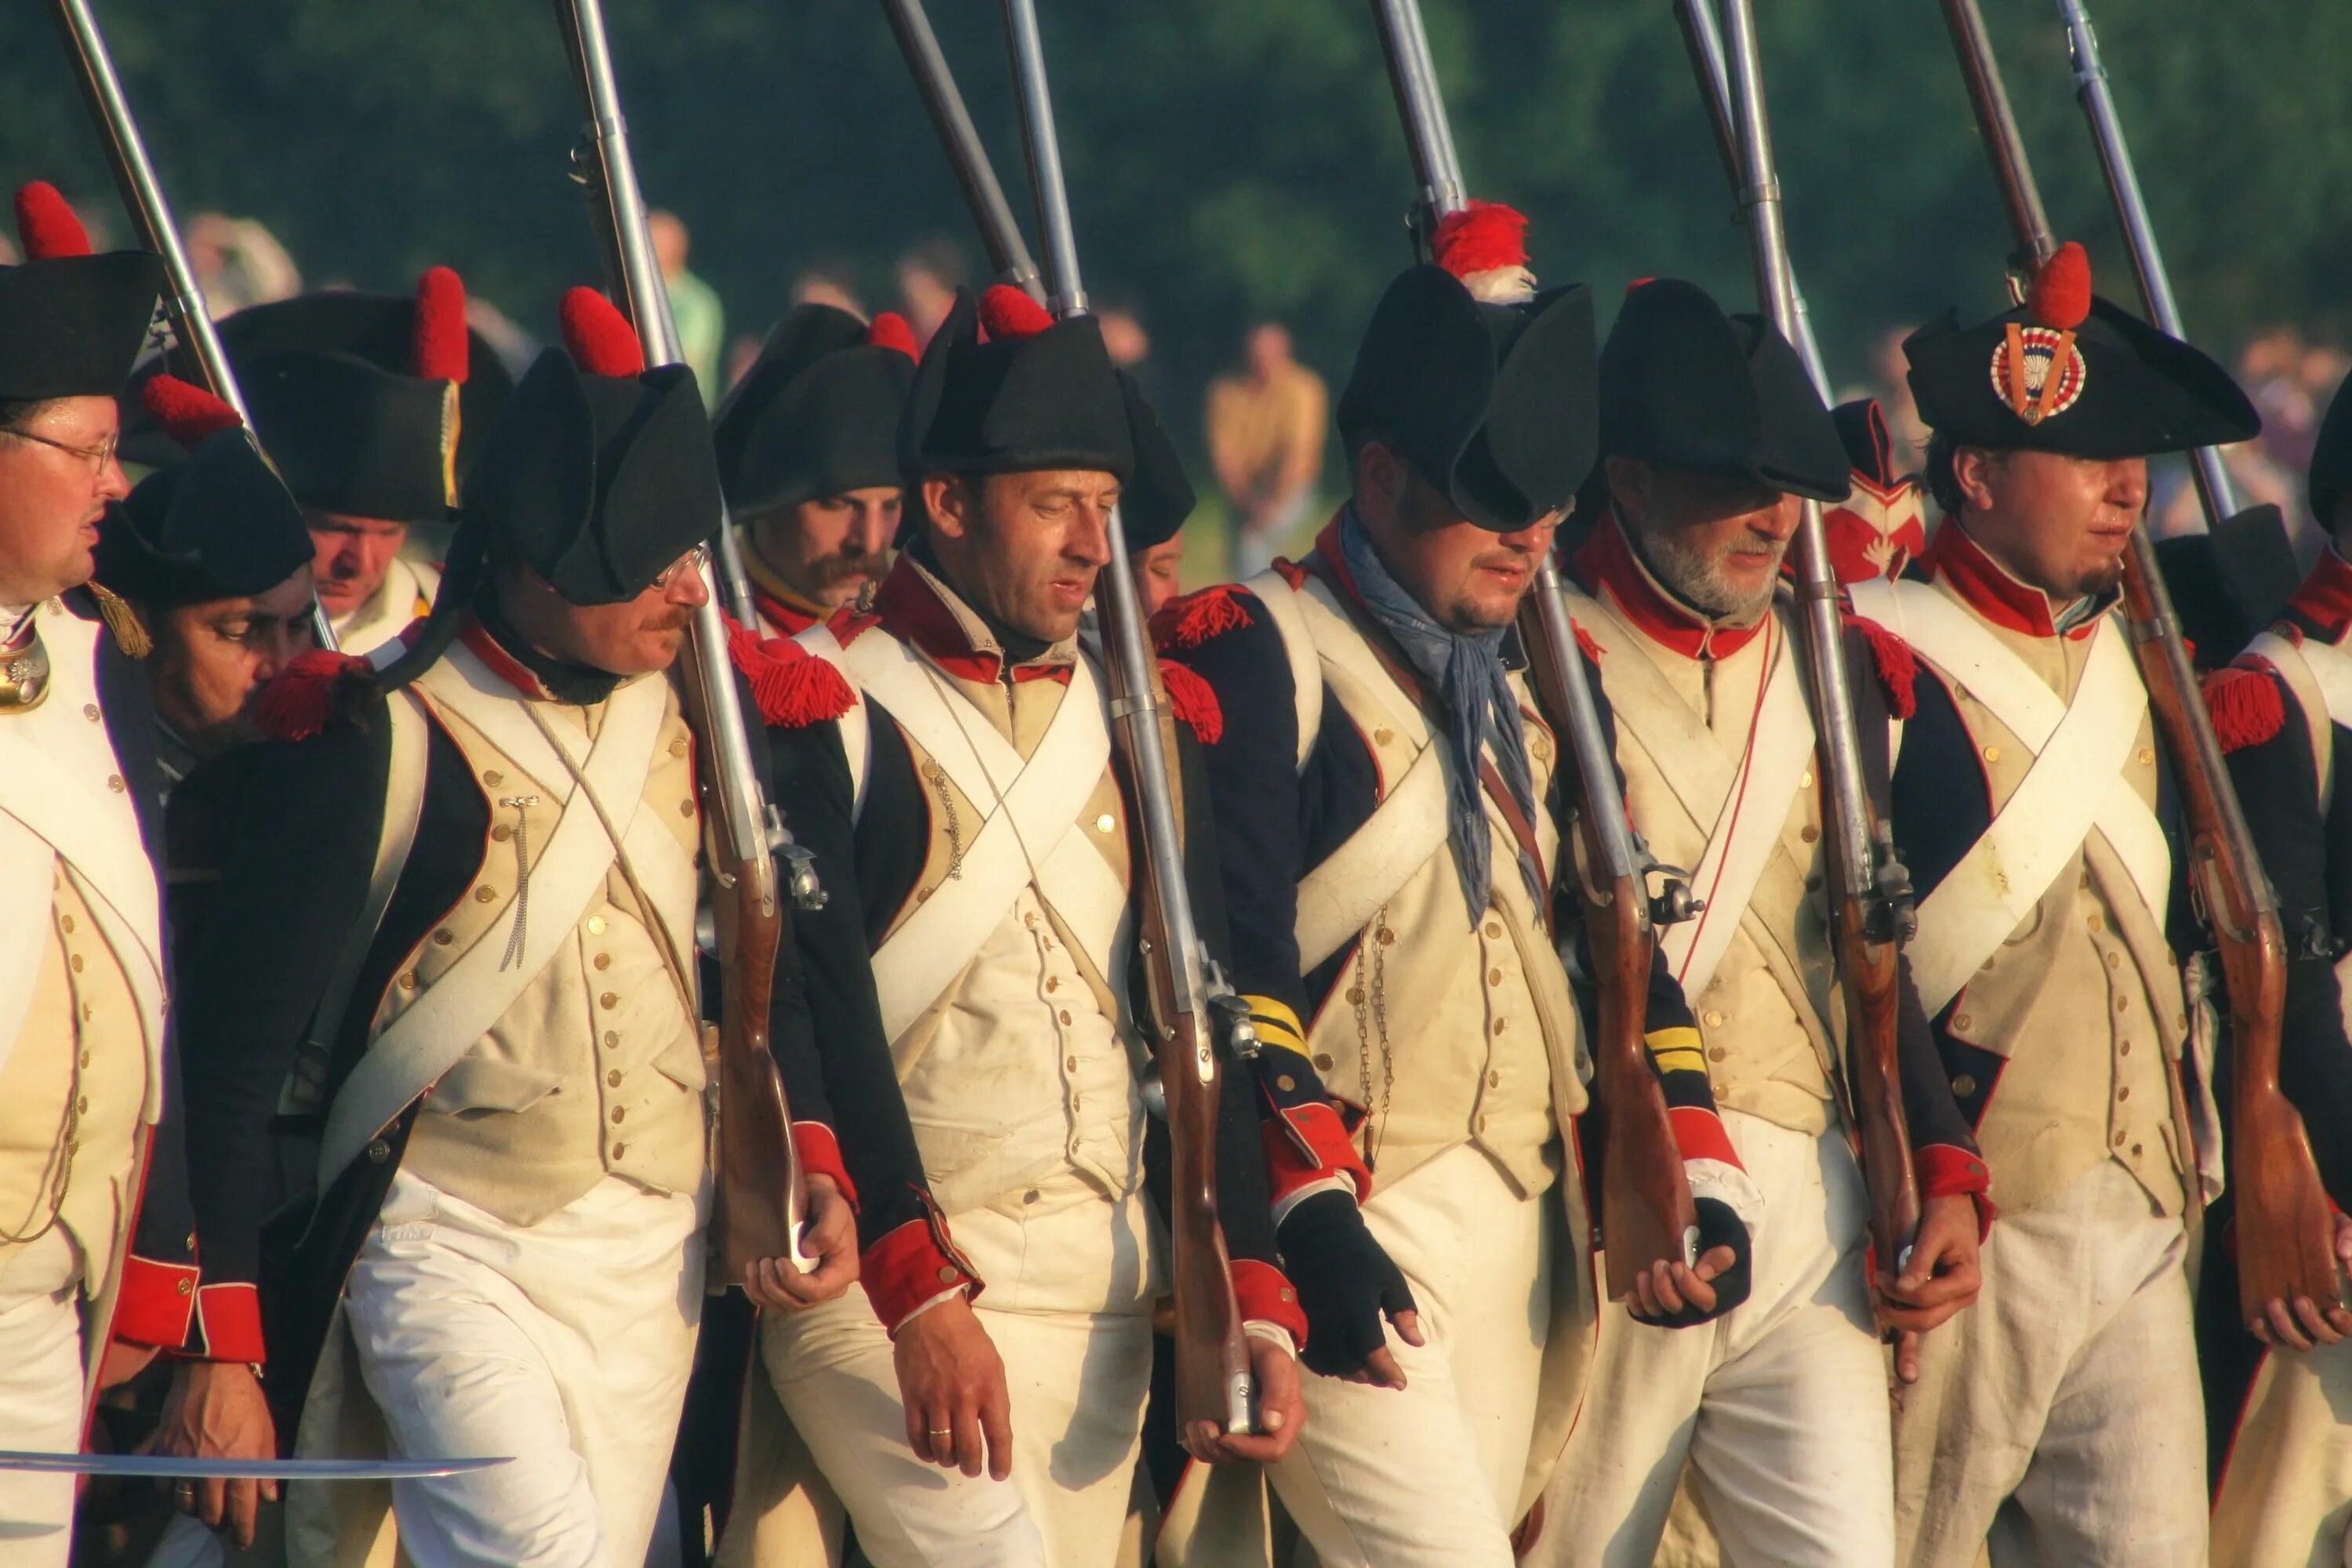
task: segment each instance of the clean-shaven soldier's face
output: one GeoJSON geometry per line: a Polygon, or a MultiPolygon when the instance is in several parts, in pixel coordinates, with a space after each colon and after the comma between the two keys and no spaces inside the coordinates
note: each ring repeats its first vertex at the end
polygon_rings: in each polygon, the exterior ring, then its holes
{"type": "Polygon", "coordinates": [[[1737,626],[1753,625],[1769,609],[1784,555],[1801,518],[1801,501],[1748,479],[1672,468],[1613,455],[1605,460],[1608,486],[1630,538],[1643,562],[1664,584],[1688,605],[1717,620],[1737,626]]]}
{"type": "Polygon", "coordinates": [[[408,537],[405,523],[364,518],[306,508],[303,515],[314,546],[313,566],[319,600],[331,616],[339,617],[353,613],[383,586],[392,563],[408,537]]]}
{"type": "Polygon", "coordinates": [[[904,494],[898,486],[862,488],[764,513],[755,522],[754,540],[761,556],[803,596],[830,611],[852,605],[888,571],[891,545],[899,527],[904,494]]]}
{"type": "Polygon", "coordinates": [[[47,400],[25,412],[0,434],[0,604],[27,604],[44,600],[87,582],[92,574],[99,521],[109,503],[127,497],[131,486],[114,453],[119,421],[117,405],[111,397],[77,396],[47,400]]]}
{"type": "Polygon", "coordinates": [[[257,595],[196,603],[142,616],[153,631],[154,648],[145,667],[158,715],[201,756],[210,756],[256,734],[251,720],[262,690],[294,657],[313,647],[311,569],[305,565],[281,584],[257,595]]]}
{"type": "Polygon", "coordinates": [[[2022,581],[2064,601],[2105,592],[2119,583],[2130,532],[2147,505],[2148,487],[2145,458],[2093,459],[2031,450],[1999,452],[1962,446],[1953,453],[1953,476],[1964,504],[1961,521],[1968,535],[2022,581]]]}
{"type": "Polygon", "coordinates": [[[1390,574],[1435,619],[1457,633],[1474,636],[1509,625],[1551,545],[1561,512],[1556,511],[1522,529],[1498,533],[1472,522],[1395,451],[1379,441],[1367,441],[1358,454],[1353,500],[1356,512],[1390,574]]]}
{"type": "Polygon", "coordinates": [[[515,631],[537,649],[564,662],[626,678],[666,670],[674,663],[685,642],[698,610],[709,600],[704,549],[698,547],[667,568],[634,598],[609,605],[581,606],[564,600],[547,581],[527,567],[514,565],[498,578],[499,605],[515,631]]]}
{"type": "Polygon", "coordinates": [[[1044,470],[978,477],[933,474],[923,479],[923,494],[931,522],[931,546],[947,575],[977,609],[1027,636],[1055,643],[1074,635],[1097,574],[1109,563],[1108,521],[1122,489],[1117,476],[1099,470],[1044,470]]]}

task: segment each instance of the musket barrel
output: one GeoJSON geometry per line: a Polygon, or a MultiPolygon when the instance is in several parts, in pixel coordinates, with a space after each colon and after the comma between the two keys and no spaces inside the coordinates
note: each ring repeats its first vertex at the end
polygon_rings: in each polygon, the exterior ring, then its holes
{"type": "Polygon", "coordinates": [[[1440,88],[1417,4],[1412,0],[1370,0],[1421,191],[1420,198],[1430,223],[1465,206],[1466,198],[1440,88]]]}
{"type": "MultiPolygon", "coordinates": [[[[2094,29],[2082,0],[2058,0],[2058,9],[2066,31],[2078,100],[2087,119],[2150,321],[2167,334],[2186,340],[2187,336],[2115,102],[2094,29]]],[[[2192,475],[2210,528],[2236,513],[2241,506],[2236,488],[2217,451],[2207,447],[2190,454],[2192,475]]]]}
{"type": "Polygon", "coordinates": [[[1985,153],[1994,170],[1997,189],[2021,249],[2012,261],[2029,276],[2056,252],[2057,245],[2015,121],[1977,0],[1940,0],[1943,15],[1956,49],[1985,153]]]}
{"type": "MultiPolygon", "coordinates": [[[[555,0],[559,23],[583,89],[588,119],[585,132],[603,168],[613,251],[625,298],[623,303],[653,364],[680,363],[684,357],[667,289],[651,241],[613,67],[600,0],[555,0]]],[[[722,500],[713,544],[729,607],[740,625],[757,628],[757,613],[731,519],[722,500]]],[[[704,607],[717,649],[726,648],[724,628],[716,602],[704,607]]],[[[747,742],[740,749],[749,768],[747,742]]],[[[741,730],[738,712],[733,728],[741,730]]]]}
{"type": "MultiPolygon", "coordinates": [[[[1732,120],[1732,110],[1723,40],[1711,0],[1675,0],[1675,9],[1728,180],[1736,192],[1742,183],[1739,148],[1732,120]]],[[[1805,296],[1791,269],[1788,286],[1792,300],[1797,331],[1792,341],[1816,385],[1827,391],[1829,379],[1805,296]]]]}
{"type": "Polygon", "coordinates": [[[882,0],[883,8],[1000,279],[1045,302],[1043,281],[920,0],[882,0]]]}
{"type": "MultiPolygon", "coordinates": [[[[87,0],[57,0],[57,18],[81,79],[89,110],[106,145],[108,160],[123,203],[145,244],[163,259],[171,291],[163,305],[179,341],[194,360],[207,389],[233,407],[257,447],[260,441],[180,237],[101,33],[87,0]]],[[[311,605],[312,629],[319,647],[331,651],[338,647],[332,626],[313,591],[311,605]]]]}
{"type": "MultiPolygon", "coordinates": [[[[1614,762],[1585,670],[1564,664],[1560,684],[1570,742],[1579,770],[1590,778],[1613,778],[1614,762]]],[[[1601,871],[1611,881],[1631,879],[1639,886],[1647,870],[1623,812],[1591,812],[1591,828],[1601,851],[1601,871]]],[[[1581,657],[1566,605],[1564,584],[1556,563],[1548,555],[1537,574],[1533,594],[1548,642],[1564,661],[1581,657]]],[[[1638,900],[1638,924],[1645,928],[1651,923],[1645,898],[1638,900]]]]}
{"type": "MultiPolygon", "coordinates": [[[[1845,661],[1835,653],[1842,647],[1843,630],[1834,572],[1829,558],[1821,504],[1807,499],[1795,541],[1801,605],[1815,656],[1810,662],[1823,739],[1833,831],[1858,853],[1830,858],[1846,879],[1848,896],[1866,900],[1872,896],[1871,831],[1862,774],[1860,741],[1845,661]]],[[[1728,81],[1741,172],[1741,204],[1748,221],[1759,300],[1775,326],[1793,342],[1798,337],[1793,290],[1751,0],[1727,0],[1728,81]]],[[[1828,396],[1815,365],[1816,389],[1828,396]]]]}

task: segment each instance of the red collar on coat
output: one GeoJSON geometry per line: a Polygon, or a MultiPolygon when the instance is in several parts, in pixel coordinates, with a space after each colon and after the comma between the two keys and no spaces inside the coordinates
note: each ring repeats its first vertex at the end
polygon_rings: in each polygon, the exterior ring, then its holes
{"type": "MultiPolygon", "coordinates": [[[[951,677],[978,683],[993,683],[1001,679],[1006,654],[946,580],[925,570],[905,552],[899,554],[875,595],[871,612],[892,637],[912,644],[951,677]]],[[[1076,657],[1076,638],[1055,644],[1036,658],[1013,666],[1010,678],[1015,682],[1045,678],[1067,683],[1076,657]]]]}
{"type": "Polygon", "coordinates": [[[2352,626],[2352,565],[2332,544],[2324,550],[2289,603],[2288,610],[2312,623],[2331,642],[2342,640],[2347,628],[2352,626]]]}
{"type": "Polygon", "coordinates": [[[490,670],[528,700],[547,701],[557,700],[556,695],[538,676],[511,655],[468,610],[458,637],[463,645],[477,655],[490,670]]]}
{"type": "MultiPolygon", "coordinates": [[[[1994,625],[2029,636],[2050,638],[2059,635],[2051,595],[2021,581],[1969,536],[1957,521],[1948,517],[1930,541],[1919,562],[1931,576],[1948,584],[1963,602],[1994,625]]],[[[2089,615],[2065,631],[2066,637],[2079,640],[2095,631],[2100,617],[2089,615]]]]}
{"type": "Polygon", "coordinates": [[[1612,505],[1577,553],[1574,566],[1586,585],[1596,591],[1604,586],[1627,620],[1653,641],[1682,657],[1723,658],[1736,654],[1756,637],[1770,617],[1769,612],[1747,626],[1731,626],[1713,620],[1679,600],[1655,578],[1632,548],[1612,505]]]}

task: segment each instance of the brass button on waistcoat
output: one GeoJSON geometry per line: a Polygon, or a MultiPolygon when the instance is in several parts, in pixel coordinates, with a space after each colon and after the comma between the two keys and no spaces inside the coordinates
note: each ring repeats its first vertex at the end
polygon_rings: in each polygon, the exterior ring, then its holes
{"type": "Polygon", "coordinates": [[[1500,1087],[1500,1074],[1498,1070],[1490,1069],[1486,1076],[1486,1083],[1489,1088],[1500,1087]]]}
{"type": "Polygon", "coordinates": [[[612,961],[611,954],[607,952],[598,952],[593,959],[593,967],[600,971],[609,968],[612,961]]]}
{"type": "Polygon", "coordinates": [[[1725,1023],[1725,1015],[1718,1010],[1709,1009],[1703,1016],[1703,1023],[1709,1028],[1720,1027],[1725,1023]]]}
{"type": "Polygon", "coordinates": [[[1097,816],[1094,823],[1097,832],[1105,835],[1112,834],[1117,826],[1117,819],[1110,814],[1105,813],[1097,816]]]}
{"type": "Polygon", "coordinates": [[[605,992],[599,997],[600,1005],[606,1010],[611,1010],[616,1006],[619,999],[616,993],[605,992]]]}
{"type": "Polygon", "coordinates": [[[694,815],[695,805],[691,797],[680,801],[678,806],[679,815],[683,817],[690,817],[694,815]]]}
{"type": "Polygon", "coordinates": [[[1319,1070],[1329,1070],[1333,1065],[1333,1058],[1328,1053],[1318,1053],[1313,1059],[1315,1067],[1319,1070]]]}
{"type": "Polygon", "coordinates": [[[683,735],[672,740],[668,748],[670,754],[675,757],[682,758],[687,755],[689,748],[689,742],[683,735]]]}
{"type": "Polygon", "coordinates": [[[1504,935],[1500,921],[1490,921],[1486,922],[1485,929],[1486,934],[1490,940],[1498,940],[1504,935]]]}
{"type": "Polygon", "coordinates": [[[1376,728],[1373,737],[1376,744],[1386,746],[1393,741],[1393,731],[1385,726],[1376,728]]]}
{"type": "Polygon", "coordinates": [[[620,1107],[614,1107],[610,1113],[610,1121],[616,1125],[624,1122],[625,1112],[625,1108],[620,1107]]]}
{"type": "Polygon", "coordinates": [[[2120,1015],[2127,1011],[2128,1005],[2128,996],[2118,996],[2116,1000],[2116,1012],[2120,1015]]]}
{"type": "Polygon", "coordinates": [[[1490,985],[1499,985],[1503,979],[1503,973],[1498,966],[1488,970],[1487,981],[1490,985]]]}
{"type": "Polygon", "coordinates": [[[610,1150],[611,1157],[617,1160],[625,1157],[627,1150],[628,1145],[624,1142],[615,1141],[612,1145],[610,1150]]]}
{"type": "Polygon", "coordinates": [[[1041,1193],[1036,1189],[1033,1188],[1027,1190],[1024,1193],[1022,1200],[1024,1205],[1034,1205],[1040,1200],[1041,1193]]]}
{"type": "Polygon", "coordinates": [[[1809,844],[1817,842],[1821,837],[1819,826],[1809,824],[1801,827],[1800,836],[1802,842],[1809,844]]]}
{"type": "Polygon", "coordinates": [[[1727,1056],[1727,1048],[1719,1046],[1711,1048],[1708,1054],[1710,1059],[1718,1062],[1724,1061],[1727,1056]]]}
{"type": "Polygon", "coordinates": [[[2117,1089],[2116,1098],[2118,1102],[2127,1101],[2130,1096],[2130,1088],[2127,1084],[2117,1089]]]}
{"type": "Polygon", "coordinates": [[[498,824],[491,830],[491,837],[494,841],[506,842],[511,838],[513,831],[510,826],[504,824],[498,824]]]}
{"type": "Polygon", "coordinates": [[[606,1079],[608,1087],[619,1087],[623,1080],[623,1076],[619,1069],[612,1069],[607,1071],[606,1079]]]}
{"type": "Polygon", "coordinates": [[[2129,1039],[2119,1042],[2118,1054],[2126,1057],[2132,1052],[2132,1043],[2129,1039]]]}
{"type": "Polygon", "coordinates": [[[589,916],[584,926],[591,935],[601,935],[608,927],[604,917],[600,914],[589,916]]]}
{"type": "Polygon", "coordinates": [[[2154,752],[2152,748],[2144,747],[2139,750],[2138,759],[2142,765],[2151,765],[2154,761],[2154,752]]]}
{"type": "Polygon", "coordinates": [[[2111,952],[2105,955],[2106,966],[2111,970],[2116,970],[2120,968],[2121,963],[2121,954],[2111,952]]]}
{"type": "Polygon", "coordinates": [[[69,966],[74,973],[81,973],[85,968],[85,961],[83,956],[79,953],[70,954],[69,966]]]}
{"type": "Polygon", "coordinates": [[[1498,1037],[1505,1033],[1508,1022],[1507,1018],[1496,1018],[1493,1025],[1493,1033],[1498,1037]]]}
{"type": "Polygon", "coordinates": [[[617,1032],[606,1031],[603,1037],[603,1043],[606,1048],[616,1048],[620,1042],[620,1037],[617,1032]]]}
{"type": "Polygon", "coordinates": [[[498,898],[497,891],[491,887],[486,885],[477,889],[475,894],[477,901],[486,903],[493,901],[498,898]]]}
{"type": "Polygon", "coordinates": [[[1352,1005],[1361,1005],[1365,999],[1365,990],[1360,985],[1350,987],[1347,994],[1349,1002],[1352,1005]]]}
{"type": "Polygon", "coordinates": [[[1066,1058],[1064,1066],[1066,1071],[1075,1072],[1077,1068],[1077,1059],[1074,1055],[1066,1058]]]}
{"type": "Polygon", "coordinates": [[[126,783],[120,774],[110,774],[108,779],[108,787],[113,792],[119,794],[126,793],[127,788],[126,783]]]}
{"type": "Polygon", "coordinates": [[[74,917],[70,913],[60,916],[58,923],[61,930],[65,932],[70,934],[76,930],[77,923],[74,917]]]}
{"type": "Polygon", "coordinates": [[[446,928],[434,931],[432,939],[436,945],[446,946],[452,945],[456,940],[453,932],[446,928]]]}
{"type": "Polygon", "coordinates": [[[1800,789],[1811,788],[1813,784],[1813,773],[1810,770],[1801,773],[1799,785],[1800,789]]]}
{"type": "Polygon", "coordinates": [[[2001,754],[2000,748],[1996,745],[1989,745],[1982,747],[1983,760],[1988,763],[1998,763],[2001,754]]]}
{"type": "Polygon", "coordinates": [[[486,770],[482,776],[485,784],[492,787],[499,785],[503,781],[503,773],[497,770],[486,770]]]}
{"type": "Polygon", "coordinates": [[[86,704],[83,709],[83,716],[89,721],[94,722],[101,721],[102,716],[100,710],[94,704],[86,704]]]}
{"type": "Polygon", "coordinates": [[[1065,1026],[1070,1026],[1073,1022],[1072,1014],[1067,1010],[1062,1010],[1058,1015],[1060,1023],[1065,1026]]]}
{"type": "Polygon", "coordinates": [[[2095,911],[2086,916],[2086,928],[2095,934],[2103,931],[2105,926],[2101,914],[2095,911]]]}
{"type": "Polygon", "coordinates": [[[413,971],[402,973],[399,977],[398,984],[404,991],[415,991],[418,984],[418,976],[413,971]]]}
{"type": "Polygon", "coordinates": [[[1058,990],[1058,976],[1050,975],[1045,980],[1045,992],[1052,993],[1058,990]]]}

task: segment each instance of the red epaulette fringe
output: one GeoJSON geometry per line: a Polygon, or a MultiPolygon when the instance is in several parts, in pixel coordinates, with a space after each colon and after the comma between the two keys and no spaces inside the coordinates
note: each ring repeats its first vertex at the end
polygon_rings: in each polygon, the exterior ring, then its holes
{"type": "Polygon", "coordinates": [[[1172,712],[1190,727],[1202,745],[1215,745],[1221,741],[1223,730],[1222,707],[1213,688],[1201,676],[1181,664],[1163,658],[1159,662],[1172,712]]]}
{"type": "Polygon", "coordinates": [[[265,689],[256,707],[256,724],[266,737],[285,741],[304,741],[323,732],[338,711],[338,700],[348,681],[365,675],[373,668],[368,660],[358,656],[328,649],[311,649],[295,657],[265,689]]]}
{"type": "Polygon", "coordinates": [[[1162,652],[1192,649],[1228,631],[1238,630],[1252,624],[1252,616],[1237,598],[1237,584],[1219,584],[1171,600],[1151,616],[1150,626],[1155,647],[1162,652]]]}
{"type": "Polygon", "coordinates": [[[856,695],[845,679],[831,663],[788,639],[768,639],[730,620],[729,647],[731,660],[749,683],[760,712],[769,725],[782,728],[800,728],[841,718],[856,706],[856,695]]]}
{"type": "Polygon", "coordinates": [[[1901,721],[1912,718],[1916,712],[1916,685],[1918,668],[1916,654],[1901,637],[1874,620],[1849,614],[1846,623],[1861,631],[1869,644],[1877,675],[1894,717],[1901,721]]]}
{"type": "Polygon", "coordinates": [[[2215,672],[2203,680],[2202,691],[2219,743],[2225,753],[2269,742],[2281,731],[2284,721],[2284,702],[2276,682],[2263,668],[2236,665],[2215,672]]]}

